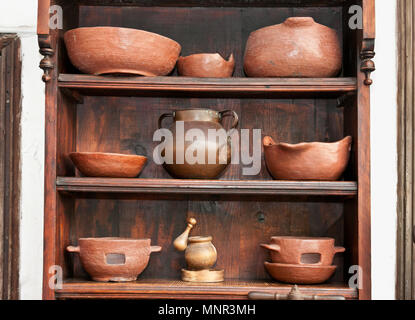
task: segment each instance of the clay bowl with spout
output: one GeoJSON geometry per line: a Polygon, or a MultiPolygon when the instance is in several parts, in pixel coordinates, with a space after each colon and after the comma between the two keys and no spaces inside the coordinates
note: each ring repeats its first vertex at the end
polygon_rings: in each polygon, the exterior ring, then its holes
{"type": "Polygon", "coordinates": [[[79,170],[84,176],[91,177],[123,178],[133,178],[139,175],[147,162],[147,158],[143,156],[135,155],[118,154],[110,153],[88,152],[74,152],[69,155],[72,161],[79,170]]]}
{"type": "Polygon", "coordinates": [[[154,252],[159,252],[163,249],[158,246],[151,246],[151,239],[135,239],[113,238],[81,238],[79,241],[79,246],[68,246],[67,251],[73,253],[79,253],[82,266],[94,281],[107,282],[111,281],[118,282],[135,281],[148,265],[150,254],[154,252]]]}
{"type": "Polygon", "coordinates": [[[185,57],[180,57],[177,63],[178,71],[179,75],[184,76],[190,77],[213,78],[224,78],[231,77],[233,73],[235,66],[235,62],[233,54],[231,54],[228,60],[223,59],[221,55],[217,53],[210,54],[206,53],[200,54],[195,54],[185,57]]]}
{"type": "Polygon", "coordinates": [[[251,33],[247,41],[244,62],[244,69],[247,76],[254,77],[315,77],[317,78],[334,77],[338,75],[341,69],[342,63],[342,53],[339,39],[336,30],[330,28],[315,22],[312,17],[290,17],[284,22],[280,24],[262,28],[251,33]]]}
{"type": "Polygon", "coordinates": [[[345,248],[341,247],[335,247],[335,239],[331,238],[318,238],[296,237],[271,237],[271,244],[261,244],[261,247],[269,250],[272,262],[276,263],[302,265],[328,266],[332,265],[335,254],[340,253],[345,251],[345,248]]]}
{"type": "Polygon", "coordinates": [[[295,180],[318,181],[336,181],[341,177],[347,166],[349,160],[352,142],[352,138],[349,136],[340,141],[332,143],[322,143],[318,142],[297,144],[277,143],[270,137],[265,137],[263,141],[266,165],[271,175],[277,180],[295,180]]]}
{"type": "Polygon", "coordinates": [[[325,282],[331,278],[335,271],[337,267],[335,266],[327,266],[299,265],[285,264],[273,263],[265,262],[265,267],[269,274],[277,281],[293,284],[320,284],[325,282]]]}
{"type": "Polygon", "coordinates": [[[126,74],[148,76],[152,77],[168,75],[174,68],[181,50],[180,44],[173,40],[158,34],[141,30],[127,28],[109,27],[85,27],[71,30],[65,33],[64,39],[69,57],[74,66],[84,73],[96,75],[113,74],[126,74]]]}

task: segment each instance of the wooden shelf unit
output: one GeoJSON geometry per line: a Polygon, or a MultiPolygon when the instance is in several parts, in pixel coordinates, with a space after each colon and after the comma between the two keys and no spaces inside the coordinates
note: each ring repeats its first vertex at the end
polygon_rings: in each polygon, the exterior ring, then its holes
{"type": "MultiPolygon", "coordinates": [[[[63,284],[63,288],[56,291],[56,294],[59,299],[109,299],[113,298],[122,299],[200,299],[229,299],[246,300],[249,292],[256,291],[271,293],[288,294],[293,285],[282,284],[266,281],[254,281],[228,280],[222,283],[216,284],[206,284],[190,283],[177,280],[171,280],[153,279],[128,283],[114,283],[106,284],[88,281],[81,281],[74,279],[63,284]]],[[[299,286],[300,291],[304,294],[309,295],[318,295],[343,296],[347,299],[355,299],[358,297],[357,290],[349,288],[342,284],[330,284],[332,285],[299,286]]]]}
{"type": "Polygon", "coordinates": [[[258,291],[287,294],[293,286],[274,282],[265,271],[263,263],[268,257],[258,246],[274,235],[329,236],[336,239],[336,245],[346,246],[346,253],[336,256],[334,263],[338,267],[334,276],[327,284],[299,287],[304,294],[342,295],[349,299],[371,299],[370,230],[370,87],[375,35],[374,0],[255,0],[129,1],[107,0],[39,0],[38,35],[46,88],[46,137],[43,299],[246,299],[249,292],[258,291]],[[151,159],[138,179],[98,179],[81,177],[69,159],[68,154],[75,151],[86,151],[151,154],[155,145],[152,136],[157,127],[157,119],[163,113],[192,107],[235,110],[240,118],[240,128],[257,128],[279,140],[291,143],[306,141],[336,141],[350,134],[353,138],[351,157],[342,182],[272,181],[263,159],[260,173],[256,176],[243,176],[241,168],[232,164],[218,181],[174,180],[151,159]],[[148,30],[173,38],[183,46],[182,55],[216,51],[225,56],[233,53],[237,59],[234,79],[199,79],[178,77],[175,71],[168,77],[110,77],[82,75],[69,62],[62,36],[69,29],[100,25],[127,27],[148,30]],[[283,22],[288,16],[308,16],[338,31],[343,49],[343,70],[337,79],[258,79],[245,77],[243,70],[243,51],[249,33],[262,27],[283,22]],[[79,257],[65,252],[66,246],[76,244],[79,238],[113,236],[152,239],[152,244],[163,246],[162,254],[152,255],[149,265],[136,283],[92,283],[80,264],[79,257]],[[194,215],[199,222],[193,231],[194,235],[211,234],[218,253],[218,267],[225,269],[225,283],[211,285],[189,284],[177,280],[184,265],[183,255],[174,251],[171,244],[175,236],[182,233],[186,218],[194,215]],[[63,29],[49,30],[49,9],[50,5],[61,5],[65,17],[63,29]],[[349,7],[356,4],[363,8],[363,30],[353,30],[348,27],[349,7]],[[64,281],[63,288],[55,290],[49,286],[50,266],[62,266],[64,281]],[[358,289],[348,287],[349,267],[360,265],[362,286],[358,289]]]}
{"type": "Polygon", "coordinates": [[[300,97],[330,97],[335,98],[343,95],[356,93],[357,87],[356,78],[329,78],[325,79],[271,78],[226,78],[222,79],[216,78],[164,77],[147,78],[143,77],[109,77],[69,74],[59,74],[58,88],[66,89],[79,95],[107,95],[130,96],[147,94],[164,96],[169,95],[189,94],[222,96],[233,97],[300,97]]]}

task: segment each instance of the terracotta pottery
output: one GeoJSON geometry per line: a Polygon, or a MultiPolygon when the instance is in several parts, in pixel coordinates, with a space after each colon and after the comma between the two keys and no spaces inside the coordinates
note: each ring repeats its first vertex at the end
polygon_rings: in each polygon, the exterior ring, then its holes
{"type": "Polygon", "coordinates": [[[266,164],[269,171],[274,178],[278,180],[304,180],[327,181],[335,181],[340,178],[347,166],[349,159],[351,148],[352,138],[349,136],[339,142],[331,143],[321,143],[317,142],[309,143],[304,143],[293,145],[285,143],[276,144],[271,137],[265,137],[263,140],[266,164]]]}
{"type": "Polygon", "coordinates": [[[135,281],[148,265],[151,252],[159,252],[163,249],[158,246],[151,246],[151,239],[134,239],[112,238],[83,238],[79,240],[79,247],[68,246],[67,251],[80,254],[80,259],[83,267],[94,281],[106,282],[111,281],[116,282],[135,281]]]}
{"type": "Polygon", "coordinates": [[[185,57],[180,57],[177,63],[179,75],[184,76],[193,77],[197,77],[224,78],[231,77],[233,73],[235,66],[235,61],[232,53],[227,61],[222,58],[220,54],[215,53],[213,54],[195,54],[185,57]]]}
{"type": "Polygon", "coordinates": [[[143,156],[107,153],[89,152],[74,152],[69,155],[74,164],[81,172],[84,176],[91,177],[127,178],[133,178],[139,175],[147,161],[147,158],[143,156]]]}
{"type": "Polygon", "coordinates": [[[277,281],[293,284],[320,284],[326,282],[334,273],[337,267],[335,266],[309,266],[299,265],[285,264],[273,263],[265,262],[265,267],[269,274],[277,281]]]}
{"type": "Polygon", "coordinates": [[[182,47],[176,42],[166,37],[146,31],[126,28],[108,27],[89,27],[87,28],[79,28],[71,30],[65,33],[64,38],[68,54],[71,61],[74,66],[84,73],[96,75],[111,74],[127,74],[149,76],[164,76],[169,74],[174,68],[182,47]]]}
{"type": "Polygon", "coordinates": [[[332,265],[333,259],[336,253],[344,252],[346,248],[340,247],[335,247],[335,239],[329,238],[317,238],[295,237],[271,237],[271,244],[262,244],[260,246],[269,250],[272,262],[277,263],[304,265],[315,265],[328,266],[332,265]]]}
{"type": "MultiPolygon", "coordinates": [[[[230,139],[225,137],[223,144],[219,139],[208,134],[211,129],[226,134],[221,123],[222,119],[227,116],[233,116],[233,121],[232,128],[236,128],[238,124],[238,116],[234,111],[228,110],[220,112],[207,109],[190,109],[188,110],[182,110],[162,115],[159,120],[159,128],[161,128],[163,119],[171,116],[174,120],[173,124],[169,128],[173,135],[172,148],[172,158],[170,163],[164,163],[165,168],[173,178],[192,179],[213,179],[218,177],[226,168],[230,162],[231,158],[231,148],[230,139]],[[188,157],[186,157],[186,151],[189,155],[188,148],[196,145],[194,141],[184,141],[187,133],[194,128],[204,136],[195,142],[203,149],[204,159],[195,158],[194,163],[188,161],[188,157]],[[176,124],[183,125],[183,137],[179,136],[176,129],[176,124]],[[184,142],[178,144],[177,139],[184,142]],[[211,159],[209,162],[209,155],[211,155],[211,159]]],[[[195,155],[203,154],[203,153],[195,151],[190,153],[195,155]]]]}
{"type": "Polygon", "coordinates": [[[313,77],[320,78],[337,76],[341,70],[342,62],[342,54],[339,39],[336,31],[328,27],[317,23],[310,17],[292,17],[287,19],[284,23],[263,28],[253,32],[249,37],[246,46],[244,62],[245,73],[251,77],[313,77]]]}

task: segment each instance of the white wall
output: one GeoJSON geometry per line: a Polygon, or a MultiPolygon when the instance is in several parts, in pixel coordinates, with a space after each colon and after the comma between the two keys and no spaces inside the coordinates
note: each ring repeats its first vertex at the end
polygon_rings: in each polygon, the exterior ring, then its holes
{"type": "MultiPolygon", "coordinates": [[[[397,123],[396,109],[396,38],[395,17],[396,8],[395,1],[376,1],[377,25],[376,60],[377,70],[373,75],[374,83],[372,87],[372,263],[373,299],[393,299],[395,295],[396,219],[397,152],[396,143],[397,123]]],[[[22,81],[23,99],[22,130],[22,188],[21,211],[21,229],[20,290],[22,299],[41,299],[43,245],[43,175],[44,153],[44,85],[41,81],[42,72],[38,67],[41,57],[38,53],[36,30],[37,0],[15,0],[13,1],[0,1],[0,32],[14,32],[19,34],[22,40],[23,75],[22,81]]]]}
{"type": "Polygon", "coordinates": [[[371,89],[371,156],[372,160],[371,167],[371,184],[372,192],[371,196],[372,208],[372,295],[373,299],[395,299],[396,263],[397,206],[397,72],[396,1],[381,1],[376,1],[377,32],[375,49],[376,53],[375,61],[377,69],[373,74],[374,83],[371,89]]]}
{"type": "Polygon", "coordinates": [[[41,80],[42,72],[38,66],[41,58],[38,47],[36,31],[37,15],[37,0],[32,0],[0,1],[0,32],[9,33],[17,33],[21,39],[22,73],[22,119],[21,128],[22,132],[21,157],[22,186],[21,193],[21,207],[20,218],[21,223],[20,240],[21,244],[20,253],[20,295],[22,299],[41,299],[42,289],[43,239],[43,225],[44,147],[44,85],[41,80]]]}

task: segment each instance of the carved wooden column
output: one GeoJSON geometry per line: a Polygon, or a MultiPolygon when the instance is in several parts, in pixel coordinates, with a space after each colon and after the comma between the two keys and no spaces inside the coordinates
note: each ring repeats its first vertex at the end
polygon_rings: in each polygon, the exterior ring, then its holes
{"type": "Polygon", "coordinates": [[[40,52],[44,57],[41,61],[39,67],[44,70],[44,74],[42,78],[44,82],[49,82],[51,79],[51,71],[54,67],[51,57],[54,55],[54,49],[52,48],[50,32],[49,25],[49,16],[50,0],[38,0],[38,29],[37,29],[40,52]]]}
{"type": "Polygon", "coordinates": [[[375,19],[375,0],[363,0],[363,36],[362,45],[360,53],[361,61],[361,71],[365,73],[366,77],[364,83],[369,86],[373,83],[371,77],[371,73],[376,70],[375,64],[372,60],[375,55],[375,38],[376,34],[375,19]]]}

